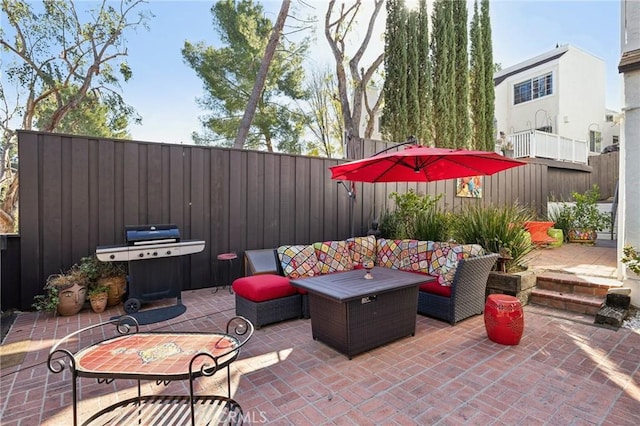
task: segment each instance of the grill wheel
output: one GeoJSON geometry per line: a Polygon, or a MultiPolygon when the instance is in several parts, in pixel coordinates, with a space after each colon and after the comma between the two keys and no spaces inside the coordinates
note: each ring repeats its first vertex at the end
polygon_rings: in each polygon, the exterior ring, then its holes
{"type": "Polygon", "coordinates": [[[131,299],[127,299],[124,305],[125,312],[129,314],[137,312],[140,308],[141,307],[141,303],[139,299],[133,298],[129,298],[131,299]]]}

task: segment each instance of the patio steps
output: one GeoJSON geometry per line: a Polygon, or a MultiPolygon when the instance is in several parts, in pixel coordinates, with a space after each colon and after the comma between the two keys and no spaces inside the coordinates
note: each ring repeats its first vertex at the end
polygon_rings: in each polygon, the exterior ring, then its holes
{"type": "Polygon", "coordinates": [[[622,287],[622,283],[616,280],[602,277],[553,272],[542,272],[536,276],[536,287],[531,294],[530,303],[578,313],[595,316],[604,302],[609,289],[622,287]]]}

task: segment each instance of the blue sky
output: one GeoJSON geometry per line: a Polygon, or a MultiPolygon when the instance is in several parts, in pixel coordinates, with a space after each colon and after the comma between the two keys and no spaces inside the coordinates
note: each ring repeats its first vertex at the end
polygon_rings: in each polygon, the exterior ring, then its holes
{"type": "MultiPolygon", "coordinates": [[[[204,112],[196,105],[196,98],[202,95],[202,86],[194,71],[184,63],[180,51],[186,39],[192,42],[203,41],[209,44],[217,44],[217,36],[213,29],[210,9],[213,1],[187,0],[151,0],[148,8],[156,15],[150,22],[150,31],[141,30],[128,35],[129,63],[133,71],[133,79],[122,86],[126,102],[135,107],[143,120],[142,126],[132,126],[133,139],[160,142],[191,143],[191,132],[201,130],[198,118],[204,112]]],[[[491,15],[495,62],[501,63],[504,68],[553,49],[558,44],[571,44],[604,60],[606,65],[607,87],[607,107],[618,110],[621,104],[621,80],[616,69],[620,56],[620,0],[586,1],[582,0],[554,1],[491,0],[491,15]]],[[[322,0],[306,0],[307,7],[298,0],[293,0],[292,5],[303,15],[315,14],[323,21],[327,2],[322,0]]],[[[317,37],[317,45],[313,50],[314,61],[309,67],[333,63],[327,42],[321,32],[317,37]]],[[[263,0],[263,4],[269,18],[274,21],[280,6],[280,0],[263,0]]],[[[372,51],[380,52],[383,46],[377,37],[371,47],[372,51]]],[[[472,2],[468,12],[472,14],[472,2]]],[[[365,4],[373,1],[364,0],[365,4]]],[[[363,26],[366,18],[362,18],[363,26]]]]}

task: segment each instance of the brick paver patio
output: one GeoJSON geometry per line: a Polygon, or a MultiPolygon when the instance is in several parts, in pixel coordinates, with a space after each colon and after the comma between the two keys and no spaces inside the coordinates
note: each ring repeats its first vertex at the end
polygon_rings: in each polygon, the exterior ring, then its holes
{"type": "MultiPolygon", "coordinates": [[[[526,306],[525,311],[525,331],[519,346],[502,346],[487,339],[482,315],[452,325],[417,314],[417,334],[349,359],[322,343],[312,340],[310,320],[292,320],[258,329],[232,367],[233,396],[245,410],[246,424],[304,425],[367,424],[426,425],[436,424],[521,425],[640,425],[640,332],[622,328],[616,331],[594,326],[592,318],[560,312],[536,306],[526,306]]],[[[57,317],[40,313],[20,313],[2,345],[9,345],[28,340],[28,352],[20,365],[2,369],[0,380],[0,424],[5,425],[64,425],[72,423],[70,374],[51,374],[46,367],[47,352],[55,340],[79,328],[105,320],[122,312],[120,305],[98,315],[86,309],[74,317],[57,317]]],[[[142,330],[220,330],[234,313],[234,296],[222,291],[213,294],[210,288],[183,292],[182,299],[188,309],[185,314],[165,322],[142,326],[142,330]]],[[[80,422],[98,408],[135,394],[135,381],[118,380],[106,385],[91,379],[80,379],[80,422]]],[[[198,379],[198,392],[222,393],[225,375],[198,379]]],[[[185,383],[172,383],[168,386],[145,383],[143,392],[187,393],[185,383]]],[[[588,251],[579,261],[589,266],[588,251]]],[[[546,263],[539,252],[537,264],[546,263]]]]}

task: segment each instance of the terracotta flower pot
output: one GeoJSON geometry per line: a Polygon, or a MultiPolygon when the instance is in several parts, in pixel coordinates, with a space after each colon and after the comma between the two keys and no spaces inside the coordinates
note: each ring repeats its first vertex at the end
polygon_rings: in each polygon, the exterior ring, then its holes
{"type": "Polygon", "coordinates": [[[107,307],[116,306],[122,302],[122,297],[125,293],[126,287],[126,281],[124,276],[115,276],[117,277],[100,278],[98,281],[98,285],[109,287],[107,307]]]}
{"type": "Polygon", "coordinates": [[[86,299],[86,287],[75,284],[72,287],[59,291],[59,301],[57,307],[57,312],[62,316],[69,316],[77,314],[82,308],[86,299]]]}
{"type": "Polygon", "coordinates": [[[98,313],[102,312],[106,309],[108,301],[108,292],[100,293],[90,296],[89,298],[91,306],[94,312],[98,313]]]}

